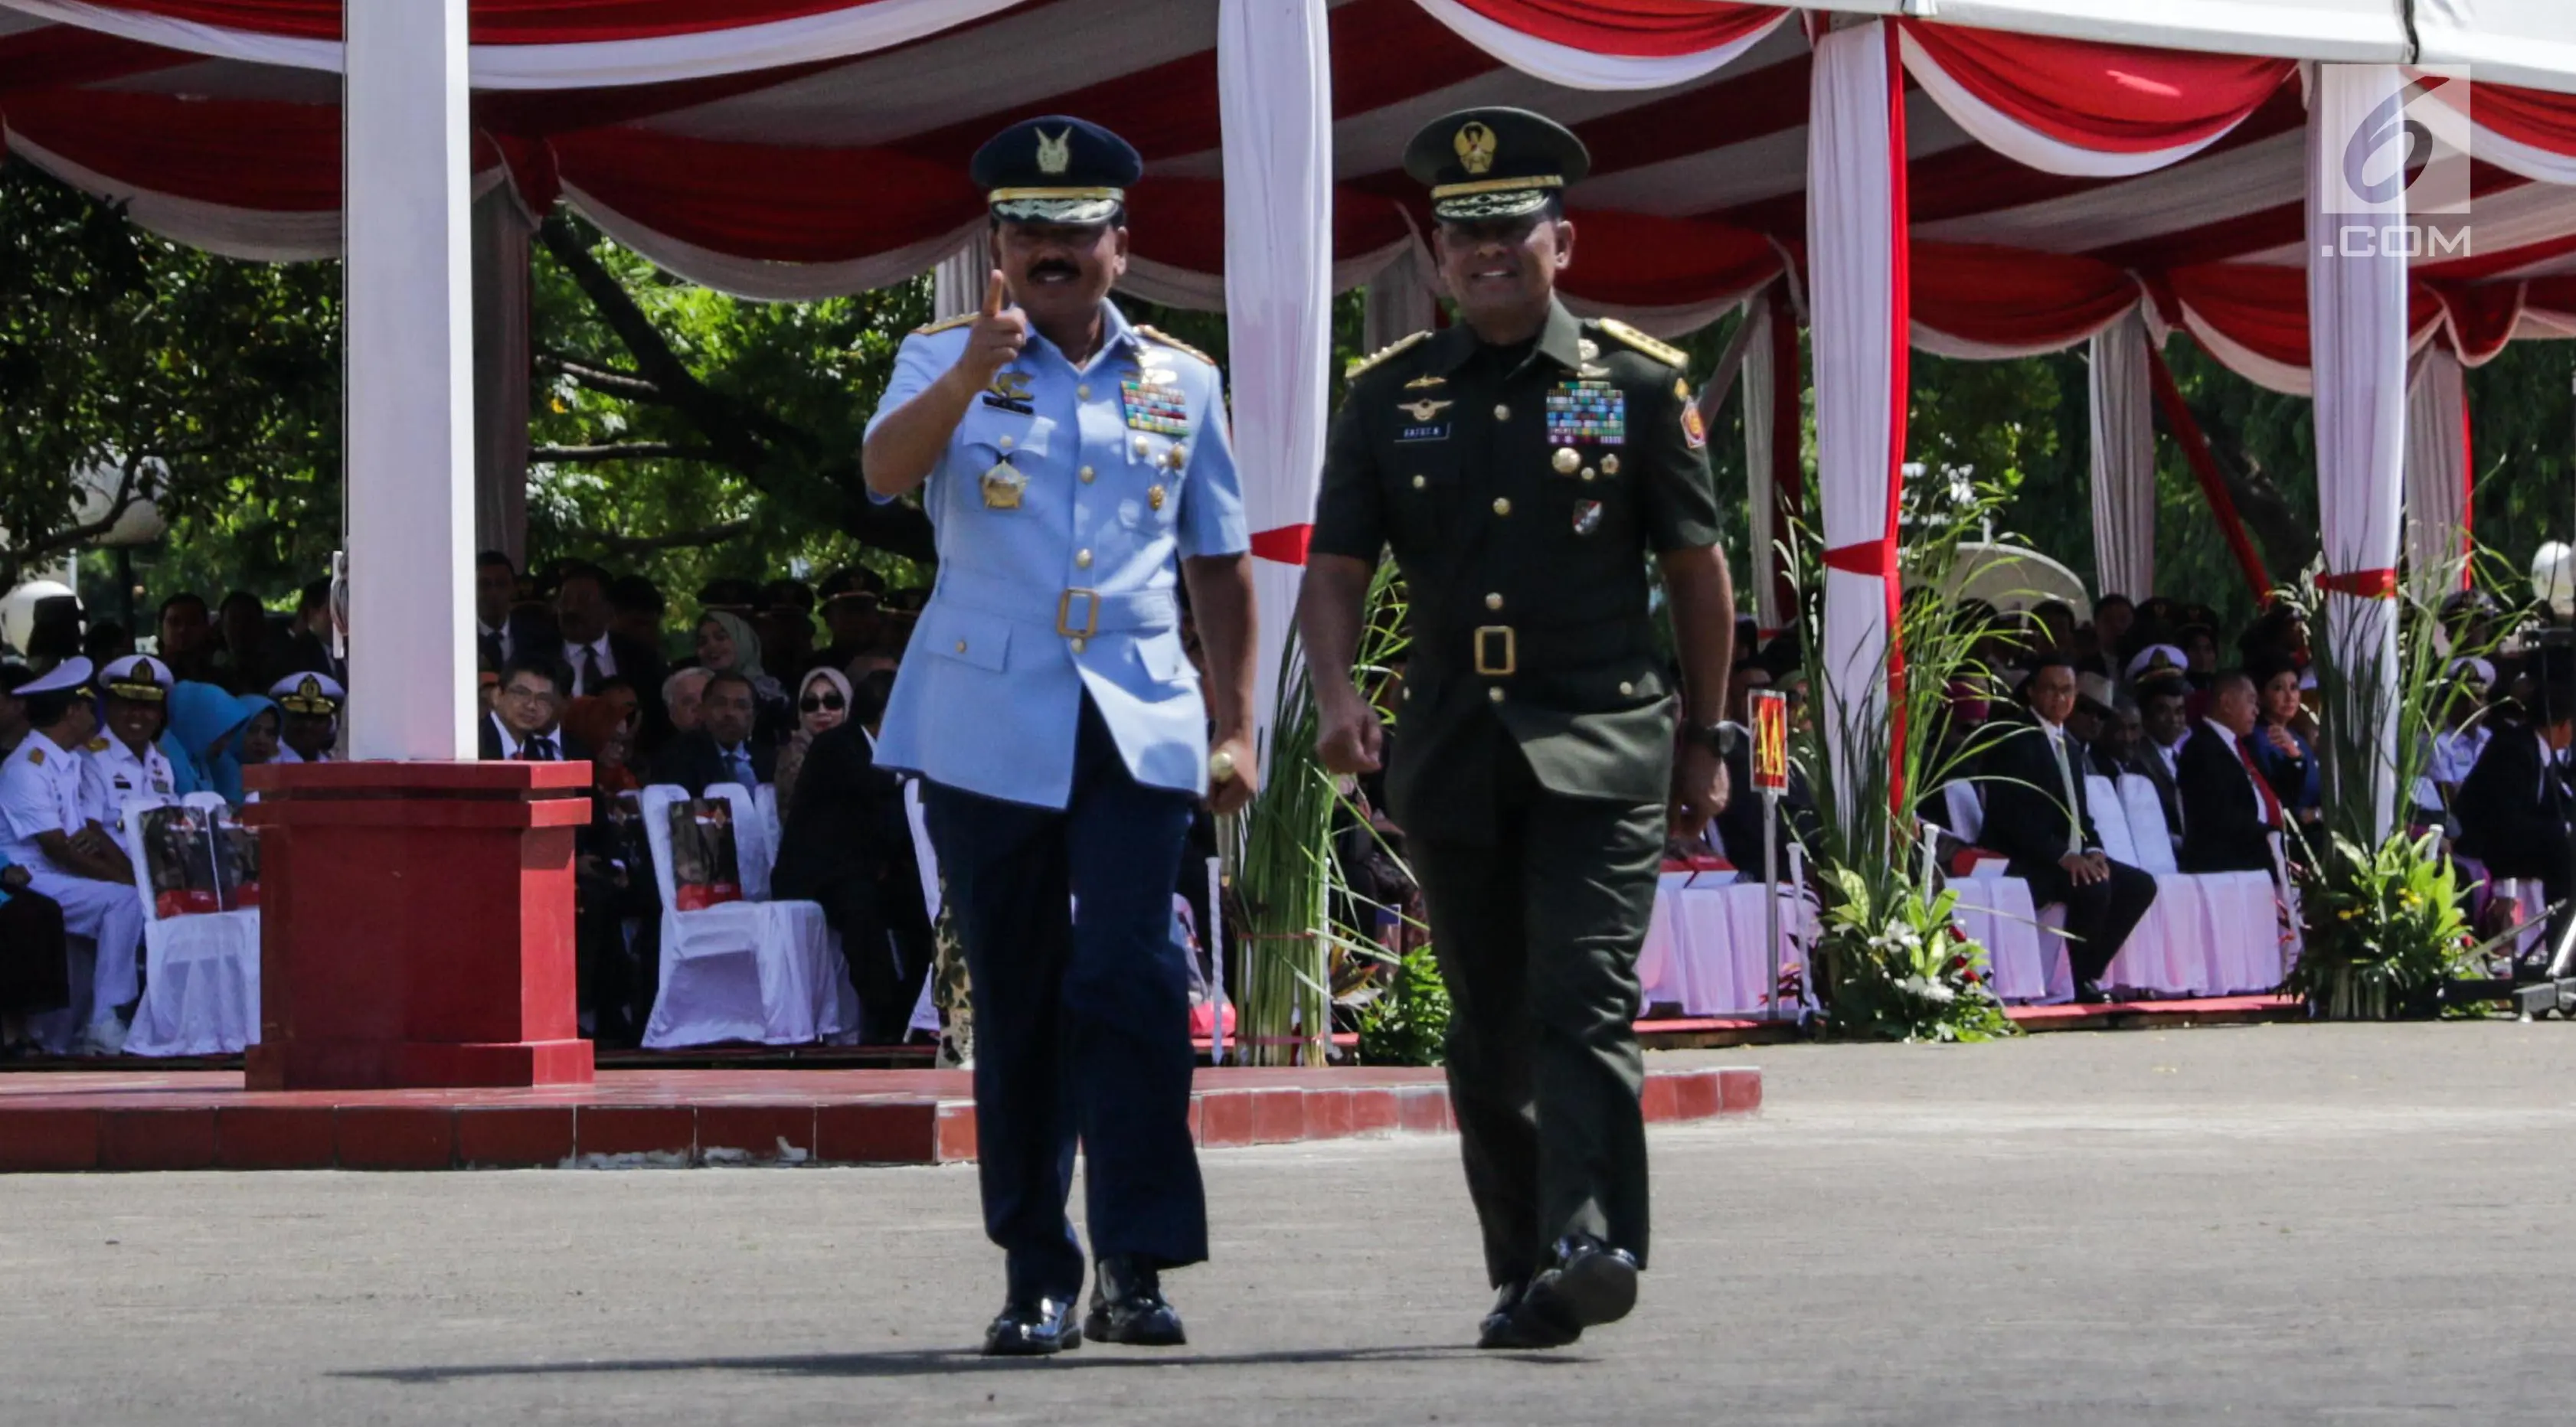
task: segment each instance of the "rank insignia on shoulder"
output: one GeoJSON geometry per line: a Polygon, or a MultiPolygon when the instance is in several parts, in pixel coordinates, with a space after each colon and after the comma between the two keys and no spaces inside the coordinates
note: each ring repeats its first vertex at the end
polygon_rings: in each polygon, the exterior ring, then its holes
{"type": "Polygon", "coordinates": [[[1670,366],[1687,369],[1689,355],[1681,349],[1660,341],[1617,319],[1603,318],[1597,324],[1603,333],[1644,354],[1670,366]]]}
{"type": "Polygon", "coordinates": [[[106,752],[110,745],[109,739],[104,736],[99,736],[93,738],[83,745],[82,751],[91,754],[97,754],[106,752]]]}
{"type": "Polygon", "coordinates": [[[1027,483],[1027,477],[1016,470],[1007,459],[986,470],[980,479],[981,494],[986,507],[995,510],[1015,510],[1020,508],[1027,483]]]}
{"type": "Polygon", "coordinates": [[[1186,343],[1180,341],[1147,324],[1137,324],[1135,331],[1153,342],[1185,354],[1213,368],[1219,365],[1213,357],[1186,343]]]}
{"type": "Polygon", "coordinates": [[[1681,426],[1688,448],[1695,450],[1702,449],[1708,444],[1705,424],[1697,404],[1693,402],[1685,402],[1681,410],[1681,426]]]}
{"type": "Polygon", "coordinates": [[[1432,336],[1428,329],[1410,334],[1367,356],[1356,359],[1347,365],[1344,373],[1346,381],[1358,376],[1432,336]]]}
{"type": "Polygon", "coordinates": [[[40,748],[29,748],[28,757],[29,763],[34,766],[41,766],[45,758],[44,749],[40,748]]]}
{"type": "Polygon", "coordinates": [[[964,326],[976,320],[980,313],[970,311],[926,324],[913,329],[912,335],[933,335],[964,326]]]}
{"type": "Polygon", "coordinates": [[[1032,414],[1028,375],[1007,369],[998,372],[981,398],[985,405],[1019,414],[1032,414]]]}

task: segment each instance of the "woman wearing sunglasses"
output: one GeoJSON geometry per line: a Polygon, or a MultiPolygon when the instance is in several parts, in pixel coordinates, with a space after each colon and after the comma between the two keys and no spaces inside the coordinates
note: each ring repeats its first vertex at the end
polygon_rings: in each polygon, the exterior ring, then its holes
{"type": "Polygon", "coordinates": [[[788,744],[779,755],[775,780],[779,805],[783,809],[793,806],[794,789],[814,737],[847,721],[851,700],[851,687],[845,675],[831,668],[817,668],[805,677],[796,702],[797,724],[788,744]]]}

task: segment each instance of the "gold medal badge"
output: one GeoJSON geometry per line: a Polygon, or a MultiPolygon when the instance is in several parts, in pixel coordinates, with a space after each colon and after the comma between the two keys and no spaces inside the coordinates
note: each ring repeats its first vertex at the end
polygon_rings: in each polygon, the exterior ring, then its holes
{"type": "Polygon", "coordinates": [[[1007,459],[986,470],[979,481],[985,507],[995,510],[1015,510],[1020,509],[1027,484],[1027,478],[1016,470],[1007,459]]]}

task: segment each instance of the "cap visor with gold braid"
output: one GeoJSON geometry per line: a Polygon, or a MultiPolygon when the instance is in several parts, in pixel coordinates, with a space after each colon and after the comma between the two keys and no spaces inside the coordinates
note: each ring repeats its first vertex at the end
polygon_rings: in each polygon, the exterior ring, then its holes
{"type": "Polygon", "coordinates": [[[1468,222],[1519,217],[1542,210],[1566,187],[1581,180],[1589,171],[1589,154],[1578,137],[1555,121],[1530,111],[1506,107],[1485,107],[1450,113],[1422,128],[1408,146],[1404,161],[1407,174],[1430,188],[1432,214],[1441,221],[1468,222]]]}
{"type": "Polygon", "coordinates": [[[972,179],[986,191],[991,215],[1002,221],[1093,226],[1116,222],[1124,211],[1127,188],[1141,176],[1142,160],[1126,141],[1101,126],[1071,116],[1053,115],[1023,121],[1002,131],[977,151],[970,168],[972,179]]]}

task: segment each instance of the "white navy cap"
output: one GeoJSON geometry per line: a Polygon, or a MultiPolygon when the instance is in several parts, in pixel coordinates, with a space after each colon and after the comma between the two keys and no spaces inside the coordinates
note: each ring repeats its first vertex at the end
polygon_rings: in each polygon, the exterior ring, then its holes
{"type": "Polygon", "coordinates": [[[89,658],[76,656],[63,662],[50,671],[10,691],[13,696],[23,697],[46,693],[81,689],[89,683],[95,669],[89,658]]]}
{"type": "Polygon", "coordinates": [[[326,673],[302,672],[286,676],[273,683],[268,696],[287,713],[317,715],[335,714],[347,697],[343,686],[326,673]]]}
{"type": "Polygon", "coordinates": [[[101,677],[104,692],[112,697],[142,702],[164,702],[174,681],[168,666],[152,656],[138,654],[124,657],[108,663],[101,677]]]}

